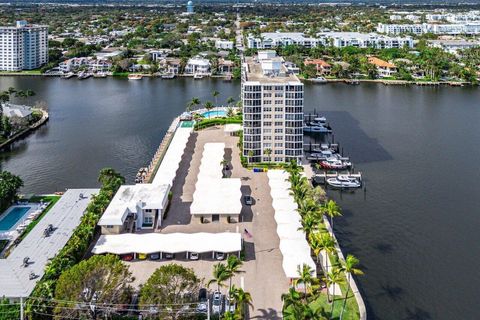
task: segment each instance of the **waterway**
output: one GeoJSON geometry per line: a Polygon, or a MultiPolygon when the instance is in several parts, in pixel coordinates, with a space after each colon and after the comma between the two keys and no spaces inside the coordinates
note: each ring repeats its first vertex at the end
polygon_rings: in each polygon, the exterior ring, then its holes
{"type": "MultiPolygon", "coordinates": [[[[317,110],[327,117],[335,132],[335,138],[354,162],[356,169],[364,172],[366,192],[345,193],[329,192],[342,206],[344,215],[335,222],[336,233],[344,250],[359,257],[366,275],[358,279],[367,304],[369,319],[480,319],[480,310],[476,305],[480,284],[477,272],[480,263],[479,202],[477,197],[480,191],[478,162],[480,158],[480,89],[466,87],[460,88],[401,87],[366,84],[355,86],[332,84],[322,86],[307,85],[305,92],[306,110],[317,110]]],[[[49,124],[14,145],[10,152],[0,154],[0,167],[21,176],[25,181],[24,192],[51,192],[67,188],[95,186],[98,172],[102,167],[113,166],[132,182],[137,169],[149,161],[173,117],[182,112],[192,96],[214,101],[211,91],[220,91],[219,103],[231,95],[238,99],[239,84],[206,79],[197,82],[190,79],[129,81],[122,79],[100,79],[76,80],[0,77],[0,88],[33,89],[37,94],[30,102],[41,100],[48,101],[51,118],[49,124]]]]}

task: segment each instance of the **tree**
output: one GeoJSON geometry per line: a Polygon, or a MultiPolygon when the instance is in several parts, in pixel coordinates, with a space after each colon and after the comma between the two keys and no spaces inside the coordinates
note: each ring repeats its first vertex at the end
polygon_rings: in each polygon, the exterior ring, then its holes
{"type": "Polygon", "coordinates": [[[215,102],[215,106],[218,106],[217,101],[217,97],[218,97],[220,93],[218,91],[214,90],[212,93],[212,95],[214,98],[215,102]]]}
{"type": "Polygon", "coordinates": [[[297,271],[297,272],[299,276],[294,282],[295,286],[299,285],[297,284],[302,284],[304,288],[304,303],[307,303],[308,290],[311,289],[312,283],[313,285],[316,279],[312,274],[313,273],[313,269],[309,266],[307,264],[303,264],[302,267],[298,266],[297,271]]]}
{"type": "Polygon", "coordinates": [[[0,298],[0,320],[20,319],[20,307],[18,303],[11,303],[9,299],[4,297],[5,298],[0,298]]]}
{"type": "Polygon", "coordinates": [[[253,161],[250,159],[254,156],[254,152],[253,150],[249,150],[247,154],[249,162],[253,161]]]}
{"type": "Polygon", "coordinates": [[[271,158],[270,158],[272,151],[270,148],[266,148],[264,151],[264,155],[266,155],[269,159],[270,162],[271,160],[271,158]]]}
{"type": "Polygon", "coordinates": [[[329,290],[330,286],[333,286],[332,295],[332,303],[330,317],[332,320],[333,316],[334,309],[335,297],[336,285],[344,284],[345,280],[342,276],[340,271],[338,268],[334,268],[332,271],[327,274],[326,281],[327,287],[327,291],[329,290]]]}
{"type": "Polygon", "coordinates": [[[6,138],[10,137],[12,131],[12,127],[10,119],[7,117],[5,116],[1,119],[0,119],[2,123],[3,133],[3,137],[6,138]]]}
{"type": "Polygon", "coordinates": [[[240,270],[241,266],[242,268],[243,263],[236,255],[230,255],[227,259],[227,261],[226,268],[229,274],[229,292],[231,291],[232,285],[232,280],[233,276],[242,272],[244,271],[240,270]]]}
{"type": "Polygon", "coordinates": [[[355,275],[363,275],[364,273],[362,270],[357,267],[359,264],[359,259],[354,256],[350,254],[348,254],[342,267],[343,271],[346,273],[347,279],[347,289],[343,303],[340,316],[340,320],[342,320],[346,305],[350,288],[350,279],[352,274],[355,275]]]}
{"type": "Polygon", "coordinates": [[[178,264],[167,264],[158,268],[140,289],[139,300],[140,305],[162,305],[161,310],[158,310],[160,314],[160,318],[174,317],[179,305],[193,302],[199,289],[200,281],[192,269],[184,267],[178,264]]]}
{"type": "MultiPolygon", "coordinates": [[[[318,261],[320,254],[323,251],[325,255],[325,268],[324,273],[326,277],[328,273],[329,263],[328,255],[336,251],[334,239],[327,233],[312,233],[309,238],[311,246],[316,256],[318,261]]],[[[330,299],[329,292],[327,289],[327,295],[329,301],[330,299]]]]}
{"type": "Polygon", "coordinates": [[[227,102],[226,100],[228,106],[229,106],[235,102],[235,99],[234,98],[230,96],[230,97],[227,98],[227,102]]]}
{"type": "Polygon", "coordinates": [[[1,171],[0,174],[0,212],[2,212],[8,208],[16,199],[18,190],[23,186],[23,182],[21,178],[7,171],[1,171]]]}
{"type": "Polygon", "coordinates": [[[193,108],[201,104],[200,99],[196,97],[193,97],[189,103],[188,103],[187,107],[187,111],[191,111],[192,109],[193,108]]]}
{"type": "Polygon", "coordinates": [[[237,308],[235,312],[239,317],[241,319],[245,319],[246,313],[249,307],[253,307],[251,294],[250,293],[245,291],[241,288],[237,287],[233,285],[229,293],[230,295],[236,303],[237,304],[237,308]],[[244,308],[247,307],[247,309],[244,308]]]}
{"type": "Polygon", "coordinates": [[[227,279],[229,279],[230,275],[229,271],[226,265],[222,263],[218,263],[214,265],[213,270],[213,279],[212,279],[208,282],[207,286],[209,286],[214,283],[218,284],[217,285],[217,290],[220,291],[220,287],[222,287],[227,279]]]}
{"type": "MultiPolygon", "coordinates": [[[[125,184],[125,178],[114,170],[113,168],[103,168],[100,172],[98,179],[98,180],[102,185],[103,186],[107,187],[115,185],[120,185],[125,184]]],[[[114,191],[116,192],[116,188],[114,188],[115,190],[114,191]]]]}
{"type": "Polygon", "coordinates": [[[333,218],[337,217],[342,216],[341,210],[339,206],[337,205],[335,201],[331,200],[328,200],[322,207],[322,209],[323,213],[330,217],[330,221],[332,229],[332,231],[334,226],[333,223],[333,218]]]}
{"type": "Polygon", "coordinates": [[[121,304],[129,303],[132,292],[132,288],[130,285],[134,280],[128,268],[117,256],[111,255],[95,255],[87,260],[84,260],[61,274],[57,282],[55,293],[55,298],[58,302],[54,310],[54,315],[64,318],[78,318],[87,317],[94,320],[103,316],[107,317],[110,309],[100,306],[104,305],[121,304]]]}
{"type": "Polygon", "coordinates": [[[214,107],[214,106],[211,101],[207,101],[204,103],[204,107],[209,111],[213,109],[214,107]]]}

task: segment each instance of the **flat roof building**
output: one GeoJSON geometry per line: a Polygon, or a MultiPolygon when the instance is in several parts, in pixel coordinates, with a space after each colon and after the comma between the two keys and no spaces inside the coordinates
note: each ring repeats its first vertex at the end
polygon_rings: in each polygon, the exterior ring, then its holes
{"type": "Polygon", "coordinates": [[[282,57],[277,57],[275,51],[260,51],[256,57],[246,57],[243,62],[242,79],[243,125],[244,130],[243,139],[243,155],[250,162],[286,162],[300,159],[303,155],[303,95],[304,87],[295,74],[289,72],[282,57]]]}

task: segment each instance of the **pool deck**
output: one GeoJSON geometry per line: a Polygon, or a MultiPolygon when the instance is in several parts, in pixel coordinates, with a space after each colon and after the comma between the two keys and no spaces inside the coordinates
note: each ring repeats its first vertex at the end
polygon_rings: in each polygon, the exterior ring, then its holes
{"type": "Polygon", "coordinates": [[[26,297],[30,295],[36,284],[43,276],[45,267],[48,261],[56,255],[66,244],[74,230],[79,224],[82,216],[86,208],[90,201],[92,195],[98,193],[99,189],[69,189],[62,197],[49,211],[30,232],[27,236],[13,251],[6,259],[0,259],[0,297],[15,298],[26,297]],[[48,237],[44,237],[43,232],[49,224],[53,225],[55,229],[53,233],[48,237]],[[28,256],[31,262],[28,267],[22,267],[23,259],[28,256]],[[30,272],[34,272],[37,276],[34,280],[29,279],[30,272]],[[80,194],[84,194],[84,198],[80,198],[80,194]]]}
{"type": "Polygon", "coordinates": [[[29,215],[39,209],[40,209],[40,203],[29,203],[24,205],[14,205],[8,208],[5,212],[0,215],[0,224],[12,210],[17,207],[30,207],[30,209],[26,212],[8,229],[0,229],[0,239],[5,239],[13,241],[22,233],[17,232],[16,229],[19,225],[25,221],[29,215]]]}

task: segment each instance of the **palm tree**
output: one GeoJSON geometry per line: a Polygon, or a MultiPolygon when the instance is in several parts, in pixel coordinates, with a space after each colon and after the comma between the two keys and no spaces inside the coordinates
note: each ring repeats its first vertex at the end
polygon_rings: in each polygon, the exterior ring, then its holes
{"type": "Polygon", "coordinates": [[[208,111],[214,108],[214,106],[211,101],[206,101],[204,104],[204,106],[208,111]]]}
{"type": "Polygon", "coordinates": [[[195,107],[201,104],[200,99],[196,97],[193,97],[189,103],[187,105],[187,111],[191,111],[193,107],[195,107]]]}
{"type": "Polygon", "coordinates": [[[217,290],[220,291],[220,287],[222,287],[224,282],[229,278],[229,273],[225,264],[221,263],[219,263],[214,265],[213,272],[213,279],[212,279],[208,282],[207,286],[209,286],[213,283],[217,283],[217,290]]]}
{"type": "Polygon", "coordinates": [[[234,98],[230,96],[230,97],[227,98],[227,102],[226,100],[228,106],[229,106],[235,102],[235,99],[234,98]]]}
{"type": "Polygon", "coordinates": [[[335,297],[336,285],[339,285],[345,283],[345,279],[342,277],[341,272],[338,268],[334,268],[332,271],[327,274],[326,280],[327,288],[327,292],[329,291],[329,287],[333,285],[333,290],[332,294],[333,296],[332,300],[332,304],[330,317],[332,320],[333,316],[335,297]]]}
{"type": "Polygon", "coordinates": [[[308,304],[304,306],[303,311],[303,318],[305,319],[318,320],[328,319],[325,314],[325,312],[323,308],[322,307],[318,307],[316,308],[310,304],[308,304]]]}
{"type": "Polygon", "coordinates": [[[272,152],[273,151],[269,148],[267,148],[264,150],[264,154],[269,158],[269,161],[271,161],[270,156],[272,152]]]}
{"type": "Polygon", "coordinates": [[[340,320],[342,320],[347,301],[350,288],[350,279],[352,274],[355,275],[363,275],[364,273],[361,269],[357,268],[357,267],[359,263],[359,259],[354,256],[350,254],[348,254],[342,267],[343,271],[346,273],[347,279],[347,289],[342,307],[340,316],[340,320]]]}
{"type": "Polygon", "coordinates": [[[251,158],[255,155],[254,154],[253,150],[249,150],[248,153],[247,152],[249,162],[251,162],[251,158]]]}
{"type": "Polygon", "coordinates": [[[233,108],[229,106],[227,109],[227,111],[226,116],[230,118],[234,116],[234,112],[233,108]]]}
{"type": "Polygon", "coordinates": [[[304,288],[304,303],[308,302],[307,301],[308,288],[312,285],[314,277],[312,276],[312,272],[313,272],[312,268],[306,264],[303,264],[302,267],[298,266],[297,272],[299,276],[298,278],[294,280],[295,287],[299,284],[303,284],[304,288]]]}
{"type": "Polygon", "coordinates": [[[229,293],[232,287],[232,277],[236,274],[238,274],[242,272],[244,272],[239,269],[242,267],[243,263],[238,257],[234,255],[230,255],[227,260],[227,264],[226,266],[227,270],[229,273],[229,293]]]}
{"type": "MultiPolygon", "coordinates": [[[[327,233],[311,233],[309,238],[312,249],[317,258],[317,262],[319,259],[320,253],[323,251],[325,255],[325,266],[324,275],[327,276],[328,272],[329,264],[329,260],[328,256],[336,250],[335,245],[334,239],[327,233]]],[[[330,302],[329,291],[327,289],[327,297],[330,302]]]]}
{"type": "Polygon", "coordinates": [[[282,299],[285,307],[287,306],[300,304],[301,298],[300,294],[298,293],[294,287],[290,287],[288,293],[282,294],[282,299]]]}
{"type": "Polygon", "coordinates": [[[294,173],[299,173],[301,171],[301,167],[297,164],[297,161],[293,160],[291,160],[285,167],[285,171],[286,171],[291,174],[294,173]]]}
{"type": "Polygon", "coordinates": [[[311,214],[307,214],[307,215],[303,217],[301,221],[302,227],[298,228],[298,230],[300,230],[304,231],[307,237],[307,239],[312,232],[312,231],[316,231],[318,229],[318,225],[319,223],[318,219],[311,214]]]}
{"type": "Polygon", "coordinates": [[[239,288],[233,285],[231,291],[230,290],[230,295],[235,301],[237,305],[237,308],[235,312],[239,315],[241,319],[244,319],[245,315],[245,306],[249,307],[253,307],[251,294],[250,293],[245,291],[241,288],[239,288]]]}
{"type": "Polygon", "coordinates": [[[217,106],[217,97],[220,93],[217,91],[215,89],[212,93],[212,95],[214,98],[215,102],[215,106],[217,106]]]}
{"type": "Polygon", "coordinates": [[[330,217],[330,221],[332,229],[333,232],[333,218],[337,217],[342,216],[341,210],[339,206],[337,205],[335,201],[331,200],[329,200],[322,206],[322,210],[324,213],[325,214],[330,217]]]}

